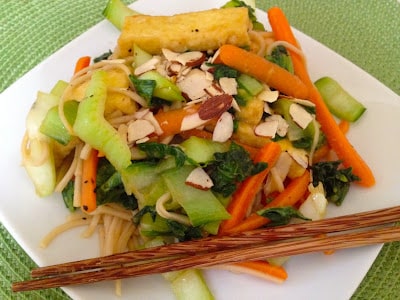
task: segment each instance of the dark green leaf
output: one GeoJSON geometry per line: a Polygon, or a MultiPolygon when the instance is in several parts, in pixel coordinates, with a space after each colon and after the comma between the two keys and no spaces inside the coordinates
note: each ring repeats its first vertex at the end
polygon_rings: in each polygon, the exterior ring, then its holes
{"type": "Polygon", "coordinates": [[[142,151],[146,153],[149,158],[162,159],[163,159],[168,156],[172,156],[175,158],[176,166],[176,167],[180,167],[184,165],[185,161],[189,160],[188,159],[188,158],[184,152],[178,147],[154,142],[150,142],[148,143],[144,143],[138,144],[138,148],[142,151]]]}
{"type": "Polygon", "coordinates": [[[268,223],[268,226],[276,226],[287,225],[290,221],[293,218],[297,218],[305,220],[310,220],[302,215],[301,213],[292,207],[288,206],[289,207],[281,207],[269,208],[258,211],[257,214],[264,217],[269,219],[272,222],[268,223]]]}
{"type": "Polygon", "coordinates": [[[225,77],[232,78],[236,78],[239,76],[239,72],[237,70],[225,65],[221,64],[209,64],[213,69],[213,71],[214,79],[218,81],[221,78],[225,77]]]}
{"type": "Polygon", "coordinates": [[[65,205],[69,210],[70,212],[74,212],[76,208],[73,206],[74,190],[74,181],[71,180],[62,191],[62,197],[65,205]]]}
{"type": "Polygon", "coordinates": [[[248,177],[256,174],[262,171],[267,167],[267,163],[260,163],[254,164],[250,157],[248,152],[242,147],[232,141],[229,151],[216,153],[214,155],[215,160],[210,163],[206,168],[207,173],[208,173],[213,181],[214,185],[212,188],[213,191],[219,193],[223,196],[226,197],[232,194],[236,189],[236,185],[248,177]]]}
{"type": "Polygon", "coordinates": [[[177,238],[180,242],[185,241],[202,238],[202,233],[201,228],[198,227],[188,226],[178,222],[171,220],[167,219],[167,223],[171,231],[171,235],[172,235],[177,238]]]}
{"type": "Polygon", "coordinates": [[[236,0],[232,0],[228,2],[221,8],[236,7],[247,7],[248,9],[248,14],[251,21],[252,21],[254,31],[255,30],[259,30],[264,31],[265,29],[262,23],[258,22],[258,21],[256,17],[254,8],[253,8],[245,3],[244,1],[236,0]]]}
{"type": "Polygon", "coordinates": [[[334,203],[339,206],[341,205],[346,195],[349,190],[351,182],[359,180],[357,176],[352,173],[352,168],[345,168],[339,169],[341,161],[330,161],[324,162],[315,163],[311,168],[313,176],[313,187],[317,186],[320,181],[322,183],[325,191],[327,200],[334,203]]]}
{"type": "Polygon", "coordinates": [[[157,214],[157,213],[154,206],[145,206],[133,216],[133,223],[137,226],[140,222],[143,216],[148,213],[151,215],[153,222],[155,221],[157,214]]]}
{"type": "Polygon", "coordinates": [[[278,47],[275,47],[270,55],[266,57],[268,60],[278,65],[287,70],[293,74],[294,72],[292,61],[285,47],[281,46],[276,46],[278,47]]]}
{"type": "Polygon", "coordinates": [[[93,62],[96,63],[100,61],[108,59],[109,56],[112,55],[112,51],[110,49],[109,51],[104,53],[97,57],[93,59],[93,62]]]}
{"type": "Polygon", "coordinates": [[[129,77],[132,82],[133,83],[138,94],[145,99],[148,104],[151,105],[153,94],[156,87],[156,82],[155,80],[147,79],[139,79],[133,75],[129,75],[129,77]]]}

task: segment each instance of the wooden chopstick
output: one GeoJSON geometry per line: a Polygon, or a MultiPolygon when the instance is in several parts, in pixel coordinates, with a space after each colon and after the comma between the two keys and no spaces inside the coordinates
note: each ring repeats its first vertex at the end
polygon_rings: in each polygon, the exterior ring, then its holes
{"type": "Polygon", "coordinates": [[[218,237],[212,237],[194,241],[173,244],[166,246],[145,249],[137,251],[133,251],[101,257],[37,268],[31,271],[31,275],[33,278],[87,270],[114,265],[129,263],[133,261],[137,263],[148,260],[179,255],[192,255],[195,253],[233,248],[239,245],[253,245],[270,241],[296,237],[316,236],[316,235],[374,226],[394,222],[400,220],[400,206],[390,208],[370,211],[315,221],[270,228],[266,229],[259,229],[233,235],[218,237]]]}
{"type": "Polygon", "coordinates": [[[39,272],[32,272],[37,276],[43,276],[43,274],[52,274],[53,276],[41,278],[14,283],[12,287],[13,291],[24,291],[90,283],[165,272],[190,268],[202,268],[249,260],[255,260],[283,256],[287,256],[319,251],[343,249],[400,240],[400,227],[387,227],[379,229],[367,229],[359,232],[339,233],[343,231],[391,223],[398,221],[400,216],[400,207],[390,208],[328,219],[248,232],[236,235],[202,240],[131,252],[47,267],[38,268],[39,272]],[[318,234],[335,232],[338,234],[322,237],[314,237],[318,234]],[[278,240],[289,237],[293,239],[283,241],[278,240]],[[246,242],[247,238],[254,242],[246,242]],[[259,240],[256,236],[262,236],[259,240]]]}

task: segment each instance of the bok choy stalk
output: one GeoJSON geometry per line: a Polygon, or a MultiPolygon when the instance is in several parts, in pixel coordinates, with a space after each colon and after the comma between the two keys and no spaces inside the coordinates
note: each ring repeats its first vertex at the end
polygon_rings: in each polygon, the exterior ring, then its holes
{"type": "Polygon", "coordinates": [[[94,148],[102,152],[105,156],[119,172],[129,166],[131,162],[131,153],[128,145],[120,136],[117,132],[104,118],[104,111],[107,92],[106,78],[107,74],[105,71],[100,70],[93,73],[92,78],[87,89],[85,98],[79,105],[76,118],[73,129],[78,137],[85,142],[89,144],[94,148]]]}
{"type": "Polygon", "coordinates": [[[51,139],[40,132],[40,127],[42,122],[51,108],[57,105],[60,98],[52,94],[47,94],[39,91],[37,98],[29,112],[26,119],[26,125],[27,131],[22,145],[23,155],[23,161],[22,163],[33,183],[37,194],[41,197],[47,196],[53,193],[56,182],[56,173],[51,139]]]}

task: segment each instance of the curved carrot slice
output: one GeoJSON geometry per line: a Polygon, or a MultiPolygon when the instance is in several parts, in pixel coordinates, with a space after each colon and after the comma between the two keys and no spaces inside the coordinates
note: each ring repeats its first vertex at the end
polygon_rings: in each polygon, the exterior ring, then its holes
{"type": "MultiPolygon", "coordinates": [[[[296,178],[291,181],[288,185],[280,194],[264,207],[265,208],[277,207],[292,206],[301,199],[308,190],[308,186],[310,182],[310,173],[306,170],[303,175],[296,178]]],[[[228,234],[235,233],[244,232],[244,231],[256,229],[269,223],[269,219],[258,215],[254,213],[247,218],[236,226],[227,230],[228,234]]]]}
{"type": "Polygon", "coordinates": [[[301,80],[283,68],[267,60],[262,57],[233,45],[224,45],[220,48],[219,56],[216,60],[243,73],[250,75],[287,95],[299,98],[305,98],[308,96],[308,92],[307,88],[301,80]]]}
{"type": "MultiPolygon", "coordinates": [[[[325,104],[320,94],[311,80],[304,61],[299,55],[288,49],[292,57],[295,73],[304,83],[308,87],[309,93],[309,100],[313,102],[316,106],[316,116],[318,121],[321,125],[321,128],[325,134],[329,144],[343,162],[344,167],[352,167],[353,173],[361,179],[355,182],[368,187],[375,184],[375,178],[371,170],[367,164],[353,147],[341,130],[325,104]]],[[[298,43],[294,36],[289,23],[281,8],[275,7],[268,10],[268,18],[276,39],[285,41],[299,48],[298,43]]]]}
{"type": "Polygon", "coordinates": [[[232,199],[227,208],[227,210],[231,215],[230,219],[228,219],[222,222],[220,228],[220,234],[226,233],[229,229],[235,226],[241,222],[245,216],[256,195],[261,188],[262,184],[270,170],[274,165],[278,158],[281,152],[281,147],[276,142],[270,142],[260,149],[258,154],[255,158],[255,162],[266,162],[268,165],[266,169],[259,173],[245,179],[240,185],[236,192],[232,195],[232,199]]]}

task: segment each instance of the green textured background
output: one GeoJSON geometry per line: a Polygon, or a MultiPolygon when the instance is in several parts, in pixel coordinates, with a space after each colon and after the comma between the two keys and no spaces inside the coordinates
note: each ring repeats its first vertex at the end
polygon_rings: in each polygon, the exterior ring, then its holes
{"type": "MultiPolygon", "coordinates": [[[[287,0],[274,1],[268,0],[258,0],[256,5],[264,10],[273,5],[282,7],[293,26],[326,45],[365,70],[400,95],[400,2],[395,0],[305,0],[301,1],[287,0]]],[[[101,12],[107,0],[0,0],[0,93],[36,65],[102,19],[101,12]]],[[[0,299],[69,299],[60,289],[16,294],[12,294],[10,290],[11,282],[29,278],[29,272],[35,265],[0,223],[0,299]]],[[[384,246],[378,257],[353,296],[352,300],[369,299],[400,299],[400,242],[395,242],[384,246]]],[[[201,1],[199,0],[181,0],[185,1],[201,1]]],[[[134,1],[123,1],[129,3],[134,1]]]]}

